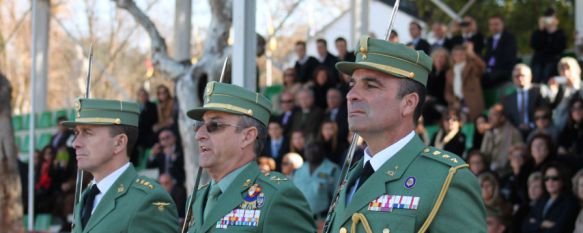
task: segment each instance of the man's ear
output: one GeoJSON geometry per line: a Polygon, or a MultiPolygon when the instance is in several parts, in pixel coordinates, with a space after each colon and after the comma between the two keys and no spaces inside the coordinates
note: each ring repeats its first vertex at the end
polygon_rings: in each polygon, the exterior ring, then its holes
{"type": "Polygon", "coordinates": [[[251,128],[244,129],[242,142],[241,147],[241,148],[245,148],[250,145],[254,145],[255,141],[258,140],[258,129],[254,127],[249,127],[251,128]]]}
{"type": "Polygon", "coordinates": [[[419,95],[416,93],[412,93],[405,95],[401,101],[401,107],[402,111],[401,113],[403,117],[410,115],[414,115],[415,111],[416,108],[419,103],[419,95]]]}
{"type": "Polygon", "coordinates": [[[115,135],[114,144],[114,153],[117,154],[121,153],[122,152],[127,149],[128,140],[128,136],[125,134],[120,134],[116,136],[115,135]]]}

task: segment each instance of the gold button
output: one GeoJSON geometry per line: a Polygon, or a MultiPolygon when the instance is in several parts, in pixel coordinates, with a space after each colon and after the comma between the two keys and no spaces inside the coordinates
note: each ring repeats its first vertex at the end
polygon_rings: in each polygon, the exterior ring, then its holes
{"type": "Polygon", "coordinates": [[[384,228],[383,231],[383,233],[390,233],[390,229],[386,228],[384,228]]]}
{"type": "Polygon", "coordinates": [[[340,233],[347,233],[347,229],[344,227],[342,227],[339,232],[340,233]]]}
{"type": "Polygon", "coordinates": [[[367,50],[363,47],[360,47],[360,51],[361,53],[365,53],[366,51],[367,50]]]}
{"type": "Polygon", "coordinates": [[[412,79],[413,78],[415,77],[415,73],[411,72],[408,74],[408,77],[412,79]]]}

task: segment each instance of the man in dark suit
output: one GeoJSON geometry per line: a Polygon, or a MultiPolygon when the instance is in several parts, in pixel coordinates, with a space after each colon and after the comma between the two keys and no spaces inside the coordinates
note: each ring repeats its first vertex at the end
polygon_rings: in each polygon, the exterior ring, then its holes
{"type": "Polygon", "coordinates": [[[295,45],[295,52],[297,56],[297,60],[294,67],[296,71],[297,76],[301,82],[301,83],[305,83],[312,79],[313,71],[319,64],[318,60],[315,58],[306,54],[306,43],[303,41],[297,41],[295,45]]]}
{"type": "Polygon", "coordinates": [[[283,133],[286,137],[290,138],[292,131],[293,120],[293,116],[297,111],[295,104],[295,96],[291,93],[285,92],[280,95],[279,100],[280,107],[281,111],[280,115],[275,117],[275,120],[279,122],[283,129],[283,133]]]}
{"type": "Polygon", "coordinates": [[[72,133],[73,132],[66,127],[60,124],[62,123],[60,122],[67,121],[67,118],[64,116],[59,116],[57,120],[58,125],[58,129],[57,133],[54,134],[51,139],[51,144],[50,144],[53,151],[57,151],[63,148],[71,148],[67,146],[67,140],[71,137],[72,133]]]}
{"type": "Polygon", "coordinates": [[[487,39],[486,48],[486,52],[484,58],[485,63],[488,65],[483,79],[482,80],[482,86],[485,88],[492,88],[497,87],[507,81],[511,76],[513,67],[517,61],[517,43],[514,35],[504,29],[504,23],[501,16],[492,16],[489,20],[489,26],[492,36],[487,39]]]}
{"type": "Polygon", "coordinates": [[[450,52],[453,47],[453,41],[449,38],[447,36],[447,29],[446,25],[440,22],[436,22],[432,24],[432,30],[433,36],[435,40],[434,41],[431,45],[431,52],[438,48],[444,48],[448,50],[450,52]]]}
{"type": "Polygon", "coordinates": [[[176,145],[176,137],[174,133],[171,129],[166,128],[161,130],[159,134],[159,143],[153,146],[152,152],[148,160],[148,168],[158,168],[161,175],[167,173],[175,180],[177,184],[182,185],[185,179],[184,160],[183,154],[180,146],[176,145]]]}
{"type": "Polygon", "coordinates": [[[270,121],[268,124],[268,133],[269,137],[268,137],[262,152],[261,156],[267,156],[271,157],[275,160],[276,164],[276,170],[279,171],[281,170],[281,162],[284,154],[289,153],[289,140],[283,133],[282,127],[278,121],[270,121]]]}
{"type": "Polygon", "coordinates": [[[317,39],[317,52],[318,54],[317,59],[320,63],[320,65],[325,67],[328,69],[330,80],[332,85],[334,85],[339,82],[339,75],[335,67],[335,64],[339,61],[338,57],[335,56],[330,53],[327,49],[327,42],[325,39],[319,38],[321,39],[317,39]]]}
{"type": "Polygon", "coordinates": [[[139,154],[146,149],[152,147],[156,141],[156,136],[153,130],[153,126],[158,122],[158,113],[157,109],[156,104],[150,101],[148,92],[142,88],[138,92],[138,103],[140,108],[139,121],[139,133],[136,145],[137,148],[131,158],[131,162],[135,164],[139,164],[139,154]]]}
{"type": "Polygon", "coordinates": [[[483,51],[485,39],[483,34],[478,30],[475,20],[470,16],[463,16],[463,20],[460,24],[462,34],[456,36],[452,38],[452,42],[453,46],[458,45],[462,45],[466,43],[470,43],[473,44],[474,52],[481,56],[483,51]]]}
{"type": "Polygon", "coordinates": [[[295,130],[299,130],[303,132],[305,137],[308,138],[315,137],[319,130],[320,125],[324,118],[324,111],[316,106],[315,107],[314,100],[314,93],[309,89],[302,89],[297,95],[297,99],[301,110],[296,114],[294,114],[292,129],[295,130]]]}
{"type": "Polygon", "coordinates": [[[330,88],[327,93],[327,103],[328,107],[325,113],[325,118],[330,120],[336,122],[338,129],[338,140],[345,140],[348,134],[348,130],[347,109],[344,99],[339,89],[334,88],[330,88]]]}
{"type": "Polygon", "coordinates": [[[512,78],[515,86],[516,86],[516,91],[503,99],[502,103],[504,107],[504,114],[511,123],[520,130],[525,139],[531,129],[535,128],[534,121],[534,112],[536,107],[539,106],[548,104],[548,103],[541,93],[540,87],[532,84],[532,73],[530,68],[524,64],[517,64],[513,70],[512,78]]]}
{"type": "Polygon", "coordinates": [[[425,52],[425,53],[429,55],[430,53],[431,46],[430,45],[425,39],[421,38],[422,26],[417,22],[414,21],[410,23],[409,28],[410,35],[412,39],[413,40],[407,44],[411,46],[416,50],[421,50],[425,52]]]}
{"type": "Polygon", "coordinates": [[[347,43],[344,37],[338,37],[335,41],[335,45],[338,52],[338,59],[339,61],[343,61],[354,62],[355,60],[355,56],[353,51],[348,51],[347,47],[347,43]]]}

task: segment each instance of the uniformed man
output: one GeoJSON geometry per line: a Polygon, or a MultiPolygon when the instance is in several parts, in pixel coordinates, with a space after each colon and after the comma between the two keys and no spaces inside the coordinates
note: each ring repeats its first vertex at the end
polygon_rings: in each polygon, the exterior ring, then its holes
{"type": "Polygon", "coordinates": [[[234,85],[214,82],[209,82],[205,90],[203,107],[195,108],[186,114],[197,121],[195,125],[196,136],[199,146],[199,165],[206,170],[212,179],[211,183],[198,189],[195,201],[191,207],[192,217],[187,219],[190,232],[315,232],[315,225],[308,204],[300,191],[283,175],[277,172],[261,173],[255,161],[256,156],[261,151],[267,135],[266,126],[270,116],[270,101],[262,95],[234,85]]]}
{"type": "Polygon", "coordinates": [[[74,128],[75,136],[73,146],[76,151],[76,156],[78,167],[93,176],[93,180],[83,193],[79,203],[75,205],[73,233],[143,232],[178,232],[178,219],[176,207],[170,196],[154,181],[147,178],[138,176],[133,166],[129,161],[129,157],[136,142],[138,133],[139,106],[135,103],[97,99],[79,99],[76,106],[77,115],[75,120],[63,122],[64,126],[74,128]]]}
{"type": "Polygon", "coordinates": [[[428,74],[432,66],[432,60],[423,52],[414,50],[403,45],[370,38],[365,36],[359,40],[355,62],[340,62],[335,66],[343,73],[351,75],[351,89],[347,95],[348,105],[348,118],[350,129],[363,137],[367,144],[364,157],[349,170],[347,182],[342,184],[339,198],[331,217],[331,232],[486,232],[485,212],[480,193],[480,188],[476,179],[462,159],[453,153],[425,146],[414,131],[425,97],[428,74]]]}

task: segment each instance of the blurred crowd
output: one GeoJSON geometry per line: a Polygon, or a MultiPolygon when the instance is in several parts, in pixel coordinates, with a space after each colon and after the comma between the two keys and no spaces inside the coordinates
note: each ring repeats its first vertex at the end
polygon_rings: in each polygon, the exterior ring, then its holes
{"type": "MultiPolygon", "coordinates": [[[[489,232],[583,232],[583,151],[583,94],[580,63],[576,58],[564,56],[567,45],[567,33],[562,30],[553,10],[549,9],[542,16],[530,39],[530,45],[534,53],[528,64],[518,57],[517,41],[511,32],[505,29],[503,16],[493,16],[488,19],[488,32],[481,32],[472,16],[465,16],[462,21],[449,25],[439,22],[431,24],[430,33],[425,33],[420,23],[412,22],[409,26],[410,42],[400,41],[397,31],[392,31],[390,40],[423,51],[433,58],[433,66],[427,86],[427,97],[417,134],[426,144],[453,152],[463,157],[478,178],[488,215],[489,232]]],[[[268,125],[268,139],[257,161],[264,172],[280,171],[296,184],[306,197],[316,219],[325,219],[352,136],[348,126],[346,95],[350,89],[350,76],[339,73],[334,66],[338,62],[356,60],[354,52],[348,51],[347,41],[340,36],[333,42],[339,54],[330,54],[327,40],[317,39],[317,53],[313,56],[306,53],[306,41],[296,41],[294,50],[297,60],[294,66],[284,70],[282,91],[273,96],[274,114],[268,125]]],[[[177,100],[165,85],[155,87],[156,97],[154,103],[145,89],[139,90],[138,99],[141,108],[138,145],[130,161],[144,168],[157,169],[161,183],[182,209],[186,199],[185,176],[184,163],[184,156],[177,127],[177,100]]],[[[36,207],[38,212],[48,212],[65,219],[72,209],[75,173],[74,150],[66,145],[72,134],[65,128],[61,127],[48,146],[37,153],[35,185],[36,207]]],[[[359,142],[353,161],[359,160],[366,146],[364,142],[359,142]]],[[[184,217],[184,208],[178,212],[184,217]]]]}

